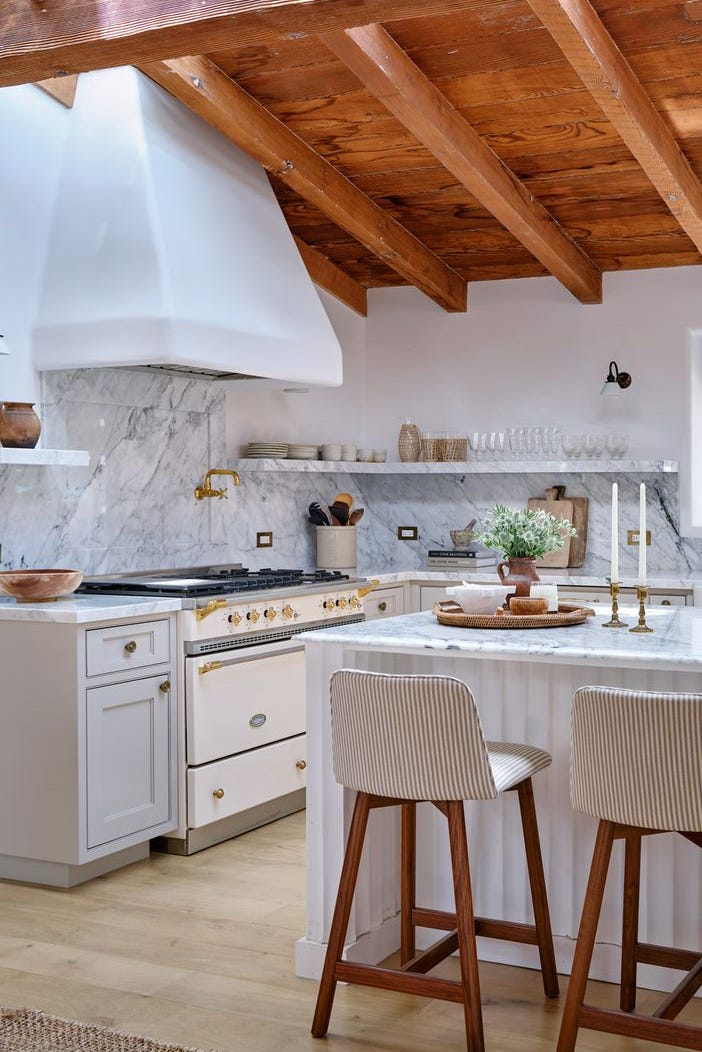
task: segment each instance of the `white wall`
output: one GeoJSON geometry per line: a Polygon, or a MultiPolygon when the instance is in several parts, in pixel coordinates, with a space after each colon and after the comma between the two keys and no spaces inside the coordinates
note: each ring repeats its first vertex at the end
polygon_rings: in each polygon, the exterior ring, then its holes
{"type": "Polygon", "coordinates": [[[396,436],[403,419],[411,415],[424,430],[472,431],[524,424],[556,424],[567,430],[624,430],[630,434],[633,455],[678,458],[682,455],[689,383],[689,330],[702,327],[702,268],[689,267],[605,274],[602,305],[581,306],[551,278],[473,283],[469,290],[470,306],[467,314],[448,314],[412,288],[370,290],[368,319],[364,322],[336,302],[324,298],[345,352],[346,381],[341,391],[294,396],[233,393],[229,398],[229,449],[235,454],[241,442],[266,436],[301,441],[347,441],[388,449],[390,459],[396,458],[396,436]],[[618,399],[605,399],[599,394],[610,359],[634,376],[632,386],[618,399]]]}
{"type": "Polygon", "coordinates": [[[32,85],[0,89],[0,126],[3,131],[0,151],[0,331],[5,335],[11,354],[0,358],[0,400],[39,401],[39,376],[31,365],[31,332],[35,319],[47,248],[50,218],[59,166],[58,161],[67,131],[69,111],[49,95],[32,85]]]}

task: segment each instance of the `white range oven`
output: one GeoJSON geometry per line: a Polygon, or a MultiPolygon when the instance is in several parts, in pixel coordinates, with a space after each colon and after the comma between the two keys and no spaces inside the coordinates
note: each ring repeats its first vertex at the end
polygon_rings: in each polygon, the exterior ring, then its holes
{"type": "Polygon", "coordinates": [[[365,579],[352,579],[336,571],[246,570],[240,564],[87,580],[80,589],[86,592],[180,596],[179,633],[183,656],[180,711],[179,829],[154,843],[159,849],[187,855],[304,807],[306,778],[306,699],[304,645],[295,639],[300,632],[364,620],[363,597],[372,587],[365,579]]]}

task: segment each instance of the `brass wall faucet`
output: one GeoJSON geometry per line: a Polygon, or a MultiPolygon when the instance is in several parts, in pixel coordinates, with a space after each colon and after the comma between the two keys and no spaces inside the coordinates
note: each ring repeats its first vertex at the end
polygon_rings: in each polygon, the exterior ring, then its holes
{"type": "Polygon", "coordinates": [[[228,476],[232,478],[235,486],[240,486],[240,478],[237,472],[233,470],[221,469],[209,469],[206,474],[202,485],[196,487],[194,492],[196,501],[205,498],[227,498],[228,495],[226,487],[220,489],[212,488],[211,481],[213,476],[228,476]]]}

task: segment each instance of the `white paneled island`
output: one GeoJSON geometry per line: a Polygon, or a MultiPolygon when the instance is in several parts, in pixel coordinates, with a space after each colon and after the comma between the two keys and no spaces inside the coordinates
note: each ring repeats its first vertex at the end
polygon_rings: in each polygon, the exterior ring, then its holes
{"type": "MultiPolygon", "coordinates": [[[[431,613],[418,613],[307,634],[308,736],[307,845],[307,930],[296,946],[296,974],[314,978],[320,975],[354,796],[337,785],[332,773],[328,681],[337,668],[354,668],[389,673],[443,674],[463,679],[474,691],[486,738],[527,742],[549,750],[554,764],[533,778],[559,971],[569,973],[597,822],[571,810],[569,791],[569,727],[571,696],[578,687],[591,684],[658,691],[702,691],[702,609],[651,608],[647,615],[654,634],[638,635],[602,627],[603,615],[571,628],[531,630],[472,630],[442,627],[431,613]]],[[[702,946],[702,857],[698,848],[672,833],[644,839],[640,939],[645,942],[696,949],[702,946]]],[[[476,915],[527,922],[532,920],[518,805],[513,793],[496,800],[466,805],[476,915]]],[[[347,938],[347,959],[376,963],[399,948],[399,808],[373,811],[347,938]]],[[[417,903],[422,906],[453,910],[453,891],[445,821],[431,805],[418,806],[417,903]]],[[[621,880],[623,859],[617,846],[606,895],[591,974],[594,979],[618,980],[621,936],[621,880]]],[[[480,958],[538,968],[536,947],[480,939],[480,958]]],[[[680,976],[675,972],[640,965],[639,985],[671,990],[680,976]]],[[[428,946],[438,933],[419,931],[418,945],[428,946]]],[[[634,608],[623,608],[622,617],[632,625],[636,623],[634,608]]]]}

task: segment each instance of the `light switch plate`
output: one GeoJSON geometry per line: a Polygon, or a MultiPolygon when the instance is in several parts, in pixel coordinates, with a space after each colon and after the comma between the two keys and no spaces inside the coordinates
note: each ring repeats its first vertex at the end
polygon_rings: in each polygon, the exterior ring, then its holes
{"type": "Polygon", "coordinates": [[[414,526],[397,526],[397,538],[400,540],[418,540],[418,527],[414,526]]]}
{"type": "Polygon", "coordinates": [[[272,531],[256,532],[256,548],[273,548],[273,535],[272,531]]]}
{"type": "MultiPolygon", "coordinates": [[[[640,538],[639,530],[629,530],[627,533],[627,546],[639,546],[640,538]]],[[[651,546],[651,530],[646,530],[646,545],[651,546]]]]}

